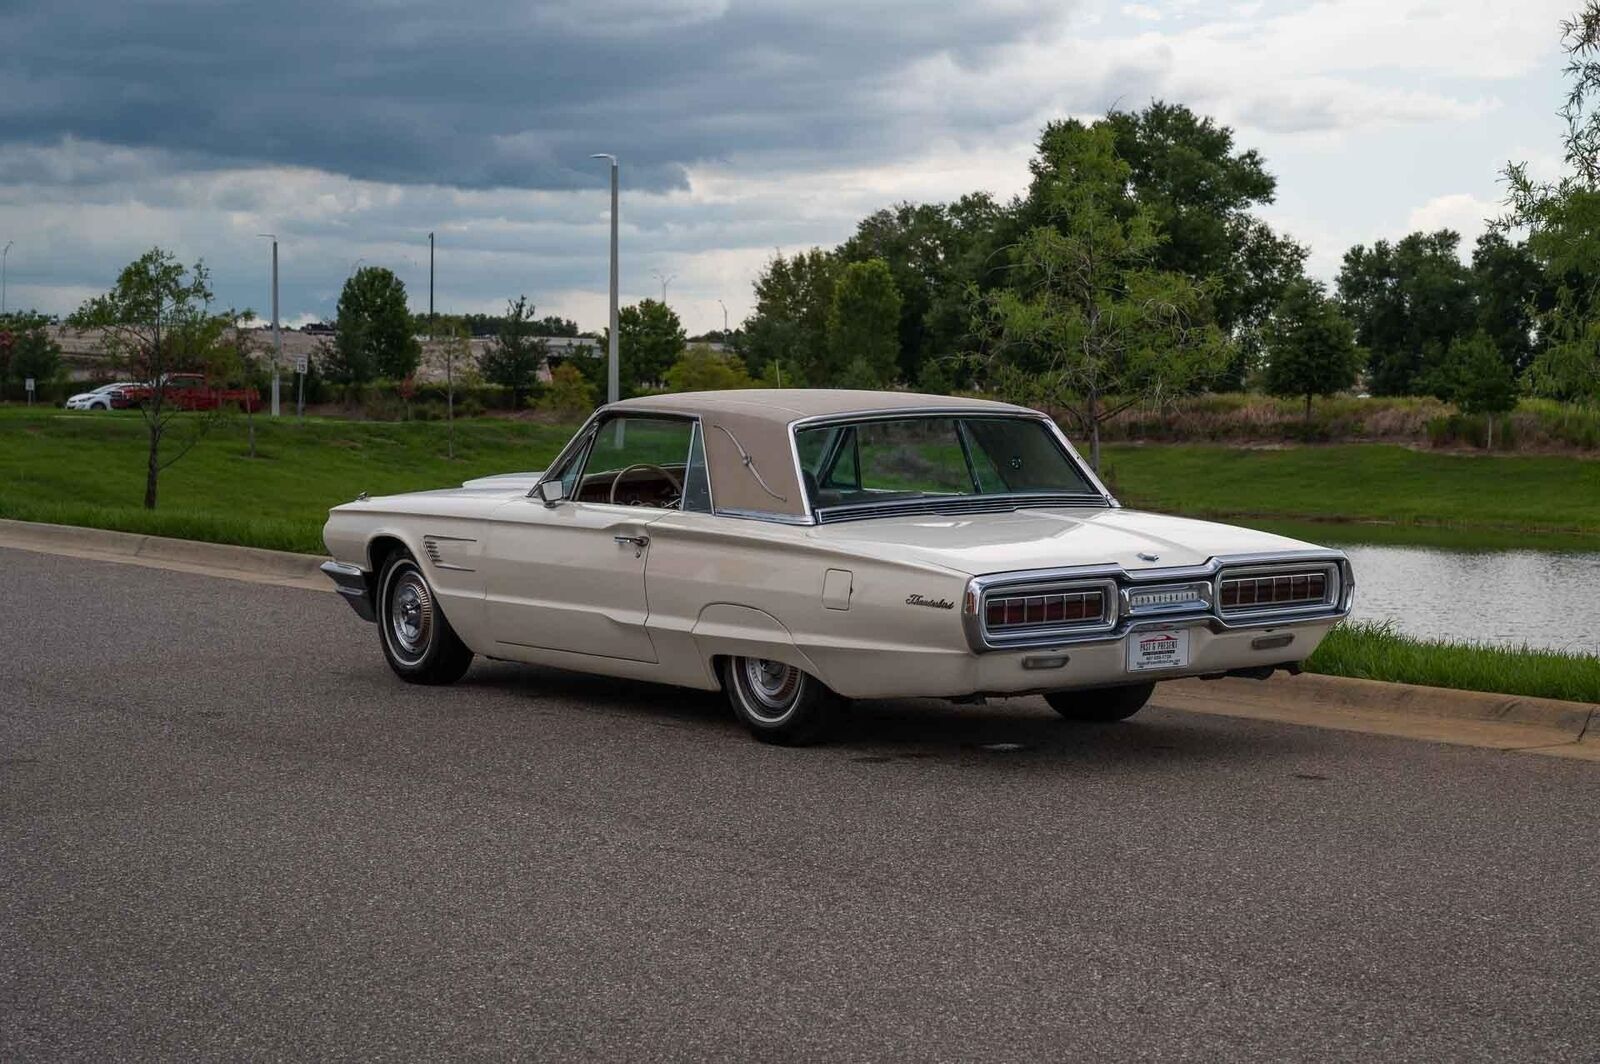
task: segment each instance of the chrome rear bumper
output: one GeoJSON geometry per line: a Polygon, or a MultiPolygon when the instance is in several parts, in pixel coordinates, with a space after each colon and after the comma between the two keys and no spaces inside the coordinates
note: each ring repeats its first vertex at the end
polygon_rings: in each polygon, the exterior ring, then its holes
{"type": "Polygon", "coordinates": [[[319,567],[334,583],[336,589],[362,619],[371,622],[376,620],[375,608],[367,573],[355,566],[329,560],[319,567]]]}

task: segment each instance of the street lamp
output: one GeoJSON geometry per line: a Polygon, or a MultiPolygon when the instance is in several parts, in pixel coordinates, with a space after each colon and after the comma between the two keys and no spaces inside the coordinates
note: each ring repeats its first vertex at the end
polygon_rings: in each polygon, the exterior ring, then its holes
{"type": "Polygon", "coordinates": [[[619,397],[619,320],[618,299],[619,277],[618,242],[618,162],[615,155],[607,153],[594,153],[591,158],[608,160],[610,164],[611,190],[610,229],[610,273],[608,355],[608,402],[615,403],[619,397]]]}
{"type": "Polygon", "coordinates": [[[271,292],[272,324],[275,353],[271,386],[271,415],[274,419],[280,415],[280,371],[282,359],[282,345],[279,324],[279,285],[278,262],[278,241],[275,234],[257,234],[262,238],[266,238],[272,241],[271,261],[272,269],[271,292]]]}
{"type": "Polygon", "coordinates": [[[0,316],[6,315],[6,262],[10,248],[14,241],[8,241],[0,252],[0,316]]]}
{"type": "Polygon", "coordinates": [[[724,326],[722,339],[725,346],[728,342],[728,335],[729,331],[728,320],[728,312],[725,303],[719,297],[717,301],[722,310],[724,321],[724,326]]]}

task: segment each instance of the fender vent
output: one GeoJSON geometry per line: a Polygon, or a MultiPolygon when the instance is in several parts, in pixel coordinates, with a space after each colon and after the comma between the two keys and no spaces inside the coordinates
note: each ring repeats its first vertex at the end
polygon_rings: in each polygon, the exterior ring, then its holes
{"type": "Polygon", "coordinates": [[[469,572],[476,571],[469,566],[446,562],[444,551],[448,549],[449,544],[463,543],[468,544],[477,542],[471,538],[432,535],[426,535],[423,541],[424,550],[433,566],[440,569],[469,572]]]}

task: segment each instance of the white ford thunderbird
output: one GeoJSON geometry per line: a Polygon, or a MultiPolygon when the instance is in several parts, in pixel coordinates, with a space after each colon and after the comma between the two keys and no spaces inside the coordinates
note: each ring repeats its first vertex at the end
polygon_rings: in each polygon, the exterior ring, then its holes
{"type": "Polygon", "coordinates": [[[323,534],[332,560],[322,566],[361,617],[377,622],[383,654],[401,679],[446,684],[462,676],[474,654],[725,692],[737,714],[759,739],[796,744],[821,738],[848,699],[920,696],[961,700],[1036,693],[1071,720],[1125,719],[1146,704],[1157,679],[1293,672],[1350,607],[1354,584],[1343,554],[1258,531],[1123,509],[1050,420],[1036,411],[997,402],[895,393],[781,390],[679,394],[626,400],[598,410],[545,471],[472,480],[457,488],[359,500],[333,508],[323,534]]]}

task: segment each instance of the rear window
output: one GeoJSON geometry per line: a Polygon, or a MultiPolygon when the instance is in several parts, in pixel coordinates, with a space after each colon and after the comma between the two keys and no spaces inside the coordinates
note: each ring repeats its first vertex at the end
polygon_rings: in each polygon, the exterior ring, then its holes
{"type": "Polygon", "coordinates": [[[815,509],[939,498],[1039,494],[1100,497],[1098,491],[1045,423],[1035,418],[998,417],[925,417],[840,423],[797,429],[796,441],[808,495],[815,509]]]}

